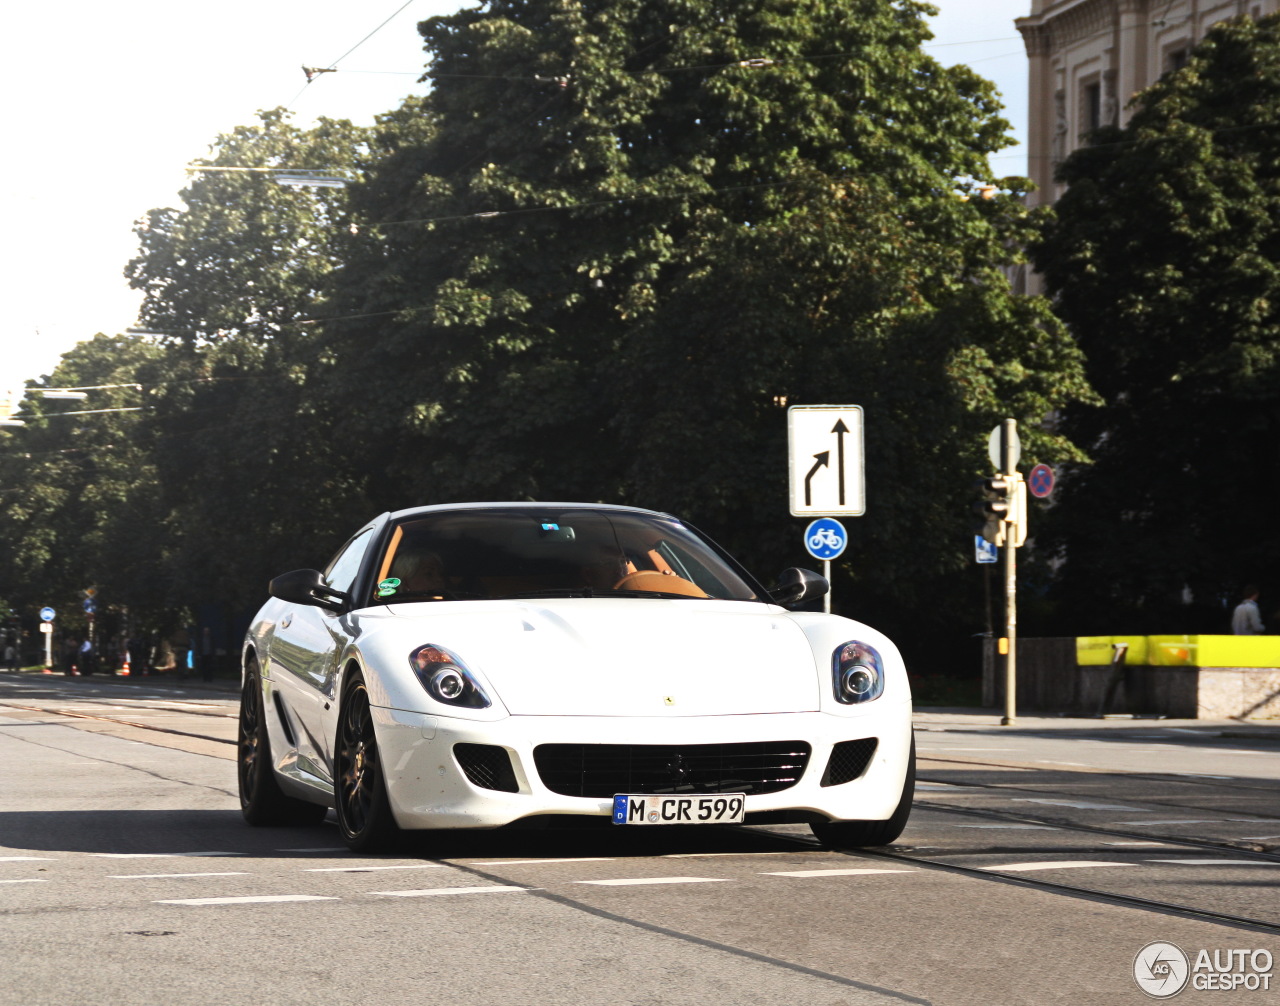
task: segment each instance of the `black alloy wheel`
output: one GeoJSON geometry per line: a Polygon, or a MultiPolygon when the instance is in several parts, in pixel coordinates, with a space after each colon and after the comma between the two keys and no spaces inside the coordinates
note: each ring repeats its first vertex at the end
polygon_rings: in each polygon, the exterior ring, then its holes
{"type": "Polygon", "coordinates": [[[248,823],[255,826],[305,826],[321,823],[327,812],[327,807],[288,796],[282,792],[274,774],[263,704],[262,684],[256,658],[250,655],[246,660],[244,682],[241,693],[237,741],[237,768],[239,794],[242,813],[248,823]]]}
{"type": "Polygon", "coordinates": [[[374,728],[372,712],[364,682],[356,675],[345,688],[339,723],[334,770],[335,801],[338,823],[345,842],[352,851],[369,852],[389,847],[398,836],[399,830],[394,820],[388,799],[374,728]]]}

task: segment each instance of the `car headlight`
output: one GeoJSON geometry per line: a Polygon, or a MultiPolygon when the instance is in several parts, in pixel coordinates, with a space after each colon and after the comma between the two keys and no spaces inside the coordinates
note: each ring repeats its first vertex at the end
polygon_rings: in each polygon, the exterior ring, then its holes
{"type": "Polygon", "coordinates": [[[431,696],[442,703],[470,708],[485,708],[491,705],[490,700],[463,662],[448,650],[433,644],[426,644],[415,649],[410,655],[410,664],[419,680],[431,696]]]}
{"type": "Polygon", "coordinates": [[[857,704],[874,700],[884,692],[884,674],[882,658],[873,646],[857,641],[850,641],[837,648],[833,655],[833,681],[835,696],[842,704],[857,704]]]}

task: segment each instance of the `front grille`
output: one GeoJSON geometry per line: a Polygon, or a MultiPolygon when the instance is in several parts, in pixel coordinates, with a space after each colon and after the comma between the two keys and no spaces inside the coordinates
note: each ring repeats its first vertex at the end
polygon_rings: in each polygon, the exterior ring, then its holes
{"type": "Polygon", "coordinates": [[[454,755],[470,782],[481,788],[506,792],[518,792],[519,788],[508,753],[505,748],[489,745],[461,743],[454,745],[454,755]]]}
{"type": "Polygon", "coordinates": [[[672,745],[578,744],[543,744],[534,749],[534,761],[544,785],[553,792],[567,796],[604,798],[620,794],[657,794],[739,792],[746,794],[775,793],[795,785],[804,773],[812,748],[803,740],[722,744],[672,745]]]}
{"type": "Polygon", "coordinates": [[[849,782],[861,776],[869,764],[878,746],[878,741],[875,737],[841,742],[833,746],[832,752],[820,785],[825,787],[838,785],[849,782]]]}

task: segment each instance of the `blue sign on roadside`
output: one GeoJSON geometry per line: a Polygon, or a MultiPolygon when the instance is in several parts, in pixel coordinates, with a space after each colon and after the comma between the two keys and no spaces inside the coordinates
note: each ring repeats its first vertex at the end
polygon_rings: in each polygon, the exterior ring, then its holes
{"type": "Polygon", "coordinates": [[[40,617],[43,621],[48,622],[52,621],[55,617],[55,612],[53,608],[45,606],[40,610],[40,617]]]}
{"type": "Polygon", "coordinates": [[[982,535],[974,535],[975,555],[976,562],[981,564],[988,563],[996,563],[998,560],[998,550],[995,544],[986,540],[982,535]]]}
{"type": "Polygon", "coordinates": [[[805,547],[809,554],[815,558],[823,560],[830,560],[839,556],[845,549],[848,538],[846,530],[840,522],[832,518],[820,518],[809,524],[804,534],[805,547]]]}
{"type": "Polygon", "coordinates": [[[92,614],[96,612],[96,604],[92,598],[85,598],[82,603],[83,610],[88,614],[92,614]]]}

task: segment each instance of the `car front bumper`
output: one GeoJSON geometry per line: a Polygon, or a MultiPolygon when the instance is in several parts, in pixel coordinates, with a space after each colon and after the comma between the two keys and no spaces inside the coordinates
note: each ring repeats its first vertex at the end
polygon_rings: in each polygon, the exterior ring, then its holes
{"type": "Polygon", "coordinates": [[[874,703],[843,716],[820,712],[696,717],[572,717],[512,716],[496,722],[480,722],[374,706],[372,711],[392,810],[400,827],[408,829],[495,828],[542,816],[611,817],[612,797],[576,797],[554,792],[545,785],[534,763],[534,749],[541,744],[680,745],[722,744],[800,740],[812,746],[807,765],[798,782],[780,791],[746,796],[748,823],[754,815],[812,817],[840,820],[884,820],[892,814],[900,799],[911,748],[911,703],[874,703]],[[463,770],[453,748],[460,743],[504,748],[510,760],[516,793],[476,786],[463,770]],[[821,785],[834,746],[842,741],[876,738],[876,752],[858,778],[836,785],[821,785]]]}

